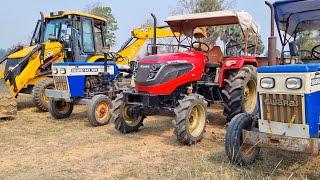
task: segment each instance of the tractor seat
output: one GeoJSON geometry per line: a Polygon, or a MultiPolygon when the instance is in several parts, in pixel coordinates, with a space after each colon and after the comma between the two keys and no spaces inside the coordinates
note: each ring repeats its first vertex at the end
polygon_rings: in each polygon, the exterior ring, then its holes
{"type": "Polygon", "coordinates": [[[222,65],[223,59],[223,53],[220,47],[221,46],[214,46],[208,51],[207,55],[208,53],[208,63],[211,64],[215,64],[222,65]]]}

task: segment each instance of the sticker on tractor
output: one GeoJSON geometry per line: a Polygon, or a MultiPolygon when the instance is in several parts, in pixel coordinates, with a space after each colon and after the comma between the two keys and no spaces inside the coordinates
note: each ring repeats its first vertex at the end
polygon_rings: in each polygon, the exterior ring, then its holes
{"type": "Polygon", "coordinates": [[[312,78],[311,81],[311,86],[315,86],[320,84],[320,78],[312,78]]]}
{"type": "Polygon", "coordinates": [[[98,68],[75,68],[71,69],[72,74],[73,73],[77,73],[90,72],[98,72],[98,68]]]}

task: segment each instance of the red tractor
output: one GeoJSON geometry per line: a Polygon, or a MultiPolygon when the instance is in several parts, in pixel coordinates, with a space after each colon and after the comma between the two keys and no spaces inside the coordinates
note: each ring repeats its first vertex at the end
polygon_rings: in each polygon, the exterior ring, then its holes
{"type": "Polygon", "coordinates": [[[221,12],[211,12],[169,17],[166,21],[170,27],[175,32],[179,32],[180,36],[176,37],[178,44],[176,48],[179,52],[175,53],[161,54],[157,54],[157,45],[155,41],[152,49],[154,55],[147,56],[138,61],[134,67],[134,72],[135,90],[131,91],[126,91],[118,95],[113,105],[113,117],[116,129],[123,133],[130,133],[138,131],[143,124],[143,120],[149,115],[173,113],[174,111],[175,117],[173,123],[175,127],[174,131],[180,143],[188,145],[194,144],[202,139],[206,124],[207,116],[207,106],[211,104],[220,103],[224,103],[224,113],[228,120],[240,112],[255,113],[257,109],[256,76],[256,68],[258,64],[255,58],[256,47],[255,43],[249,43],[249,35],[254,34],[256,38],[258,29],[251,16],[245,12],[219,11],[221,12]],[[242,42],[232,42],[226,45],[227,57],[224,57],[220,46],[215,46],[211,47],[198,39],[194,40],[194,33],[196,29],[224,25],[240,25],[245,40],[242,42]],[[181,51],[182,48],[188,49],[185,51],[181,51]],[[235,52],[233,57],[230,52],[235,52]]]}

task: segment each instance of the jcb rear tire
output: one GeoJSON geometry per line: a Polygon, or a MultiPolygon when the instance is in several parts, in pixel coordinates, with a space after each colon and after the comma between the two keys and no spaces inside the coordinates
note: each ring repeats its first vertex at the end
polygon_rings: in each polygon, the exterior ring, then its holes
{"type": "Polygon", "coordinates": [[[127,111],[130,106],[125,104],[123,99],[123,95],[122,93],[118,95],[117,96],[117,97],[113,103],[114,108],[113,109],[113,115],[112,119],[114,120],[115,124],[115,129],[116,129],[122,133],[125,134],[130,133],[137,132],[142,125],[143,127],[143,121],[145,118],[145,116],[144,115],[140,116],[136,119],[131,118],[127,113],[127,111]]]}
{"type": "Polygon", "coordinates": [[[184,99],[179,101],[179,103],[178,107],[174,110],[175,114],[175,118],[174,122],[175,124],[175,128],[174,132],[176,135],[179,142],[185,145],[191,145],[201,141],[202,138],[205,131],[206,122],[207,118],[207,104],[209,104],[205,101],[204,97],[196,94],[187,95],[184,99]]]}
{"type": "Polygon", "coordinates": [[[258,156],[260,152],[260,148],[258,147],[254,147],[253,145],[249,145],[243,144],[243,130],[250,130],[252,126],[253,121],[251,115],[243,113],[242,113],[235,116],[230,123],[227,129],[227,131],[225,139],[225,147],[227,155],[229,159],[233,164],[242,166],[251,164],[255,161],[258,156]]]}
{"type": "Polygon", "coordinates": [[[49,99],[45,94],[45,89],[54,89],[54,80],[51,78],[45,78],[36,84],[33,88],[33,102],[36,107],[41,111],[44,112],[48,112],[49,108],[48,110],[49,103],[49,99]]]}
{"type": "Polygon", "coordinates": [[[251,65],[246,65],[237,71],[229,72],[228,78],[224,80],[225,86],[222,91],[224,103],[224,114],[226,117],[228,122],[236,115],[240,113],[256,114],[258,110],[258,101],[256,87],[257,89],[257,68],[251,65]]]}
{"type": "Polygon", "coordinates": [[[111,116],[112,102],[108,96],[104,95],[97,95],[92,98],[91,102],[88,106],[88,118],[91,125],[96,126],[102,126],[108,124],[110,121],[111,116]]]}
{"type": "Polygon", "coordinates": [[[69,102],[61,101],[57,101],[52,98],[49,98],[49,111],[52,117],[57,120],[61,120],[69,117],[72,113],[74,104],[69,102]]]}

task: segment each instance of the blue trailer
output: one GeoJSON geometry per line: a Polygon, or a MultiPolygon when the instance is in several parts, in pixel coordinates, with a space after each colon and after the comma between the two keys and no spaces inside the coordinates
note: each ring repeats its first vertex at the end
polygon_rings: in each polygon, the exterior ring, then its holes
{"type": "Polygon", "coordinates": [[[314,39],[319,38],[320,16],[320,0],[309,0],[305,1],[295,0],[274,2],[273,6],[275,14],[275,21],[277,25],[281,39],[282,49],[280,65],[264,67],[258,69],[258,81],[259,115],[245,114],[239,114],[233,118],[227,129],[225,145],[226,152],[231,162],[238,165],[245,165],[253,163],[259,154],[261,147],[268,148],[273,148],[292,151],[318,154],[320,145],[320,81],[320,42],[314,44],[307,49],[302,49],[307,47],[298,44],[301,40],[299,36],[305,32],[311,32],[308,37],[314,39]]]}

